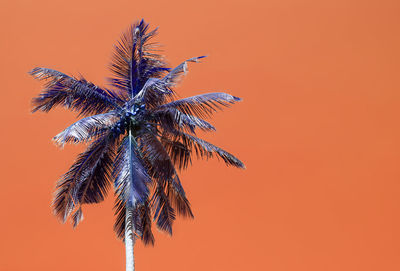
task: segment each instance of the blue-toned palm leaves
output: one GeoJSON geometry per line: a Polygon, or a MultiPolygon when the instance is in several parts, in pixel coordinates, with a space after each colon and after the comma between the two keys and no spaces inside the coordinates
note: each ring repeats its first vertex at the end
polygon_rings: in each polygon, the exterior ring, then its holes
{"type": "Polygon", "coordinates": [[[116,196],[115,210],[116,214],[115,231],[120,238],[124,238],[125,214],[127,207],[134,212],[132,223],[136,235],[147,244],[154,244],[154,239],[151,228],[153,220],[159,229],[172,234],[172,225],[177,215],[193,217],[189,202],[176,171],[184,169],[191,164],[193,155],[202,158],[219,157],[228,165],[244,168],[243,163],[231,154],[197,137],[196,130],[215,131],[214,127],[202,118],[209,117],[216,111],[241,99],[225,93],[208,93],[178,100],[173,89],[185,73],[189,62],[198,62],[202,57],[188,59],[173,69],[168,68],[160,55],[156,54],[157,43],[152,42],[157,30],[149,31],[149,25],[142,21],[131,26],[124,34],[116,46],[110,67],[112,74],[110,88],[103,88],[95,85],[82,78],[76,78],[48,68],[35,68],[30,72],[35,78],[46,81],[45,87],[41,94],[33,100],[33,112],[40,111],[47,112],[57,106],[62,106],[77,112],[82,118],[54,137],[54,141],[61,146],[67,143],[89,143],[88,147],[77,159],[68,171],[57,184],[53,204],[54,212],[65,222],[70,216],[75,227],[82,219],[82,205],[101,202],[105,197],[109,189],[113,186],[116,196]]]}

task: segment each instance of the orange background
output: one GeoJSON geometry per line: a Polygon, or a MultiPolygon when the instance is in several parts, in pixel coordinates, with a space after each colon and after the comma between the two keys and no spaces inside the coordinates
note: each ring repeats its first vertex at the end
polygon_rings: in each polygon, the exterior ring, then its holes
{"type": "Polygon", "coordinates": [[[213,121],[219,132],[204,137],[238,156],[246,163],[247,171],[227,167],[217,161],[197,162],[181,175],[196,217],[194,221],[180,219],[175,223],[173,238],[156,231],[156,247],[136,246],[136,270],[274,270],[400,270],[399,198],[400,188],[400,76],[400,1],[318,1],[314,0],[220,1],[209,0],[195,1],[43,1],[3,0],[0,5],[1,146],[0,233],[0,270],[125,270],[124,245],[115,237],[112,227],[114,221],[111,196],[102,204],[84,208],[85,219],[75,231],[70,225],[62,225],[52,215],[50,204],[55,181],[67,170],[82,146],[68,146],[61,152],[49,139],[75,120],[74,114],[58,109],[48,114],[30,114],[30,99],[39,93],[42,85],[26,73],[35,66],[51,67],[73,75],[80,73],[99,85],[104,84],[113,45],[129,24],[143,17],[154,26],[160,26],[158,40],[164,44],[165,53],[172,67],[187,58],[205,54],[209,56],[202,64],[191,64],[189,73],[178,90],[182,97],[215,90],[223,90],[243,98],[242,102],[216,115],[213,121]]]}

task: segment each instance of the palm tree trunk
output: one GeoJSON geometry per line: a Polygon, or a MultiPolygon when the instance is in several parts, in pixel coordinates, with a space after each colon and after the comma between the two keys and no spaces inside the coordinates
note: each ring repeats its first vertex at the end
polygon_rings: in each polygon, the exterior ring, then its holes
{"type": "Polygon", "coordinates": [[[126,208],[125,227],[125,239],[126,261],[126,271],[133,271],[135,270],[134,259],[134,251],[135,237],[133,229],[134,225],[133,224],[133,207],[127,204],[126,208]]]}

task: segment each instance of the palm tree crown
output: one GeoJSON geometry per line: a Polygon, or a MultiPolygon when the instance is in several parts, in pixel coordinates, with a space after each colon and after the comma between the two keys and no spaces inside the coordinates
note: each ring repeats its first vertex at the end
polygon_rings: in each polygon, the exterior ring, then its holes
{"type": "Polygon", "coordinates": [[[219,157],[228,165],[244,168],[244,164],[232,155],[212,144],[196,137],[196,130],[215,131],[214,127],[203,119],[210,116],[216,110],[241,100],[237,97],[224,93],[209,93],[177,100],[173,88],[187,69],[187,62],[198,62],[202,57],[188,59],[174,69],[167,68],[161,56],[156,53],[157,43],[150,41],[156,35],[156,30],[149,31],[149,26],[143,20],[131,26],[124,34],[116,46],[110,67],[112,74],[110,81],[110,88],[99,87],[82,78],[76,78],[54,70],[45,68],[35,68],[30,72],[35,78],[46,81],[45,88],[33,101],[33,112],[40,111],[47,112],[57,106],[62,106],[77,112],[82,118],[54,137],[54,141],[61,146],[67,143],[88,143],[87,149],[79,155],[74,163],[57,184],[53,204],[54,212],[64,222],[70,217],[75,228],[82,219],[82,205],[102,202],[113,183],[116,196],[116,217],[115,230],[119,238],[124,238],[127,224],[132,227],[134,237],[139,238],[146,244],[155,244],[151,228],[153,222],[162,230],[172,235],[172,225],[177,214],[192,218],[193,214],[176,171],[186,169],[194,155],[200,158],[219,157]],[[125,219],[130,211],[129,219],[125,219]]]}

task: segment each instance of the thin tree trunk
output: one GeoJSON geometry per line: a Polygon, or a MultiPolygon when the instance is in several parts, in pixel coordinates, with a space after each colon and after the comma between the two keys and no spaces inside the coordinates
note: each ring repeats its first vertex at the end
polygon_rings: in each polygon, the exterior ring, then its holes
{"type": "Polygon", "coordinates": [[[133,271],[135,270],[134,259],[134,251],[135,237],[133,229],[133,207],[127,204],[126,208],[125,227],[125,239],[126,261],[126,271],[133,271]]]}

